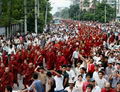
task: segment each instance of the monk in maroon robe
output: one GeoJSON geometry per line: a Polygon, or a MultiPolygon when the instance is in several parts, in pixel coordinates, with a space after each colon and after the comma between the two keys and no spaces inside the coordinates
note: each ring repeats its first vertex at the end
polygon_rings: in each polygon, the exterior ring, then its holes
{"type": "Polygon", "coordinates": [[[56,70],[59,70],[61,68],[59,67],[65,64],[67,64],[65,57],[63,56],[61,52],[58,52],[58,55],[56,61],[56,70]]]}
{"type": "Polygon", "coordinates": [[[26,71],[24,72],[24,76],[23,83],[25,87],[28,85],[30,86],[32,82],[32,79],[31,79],[34,72],[34,70],[33,63],[29,63],[29,65],[27,69],[23,71],[26,71]]]}
{"type": "Polygon", "coordinates": [[[14,80],[13,75],[10,71],[9,67],[7,67],[6,66],[5,71],[2,76],[0,80],[0,88],[2,88],[0,91],[1,92],[5,92],[5,88],[8,84],[9,85],[13,87],[14,82],[12,81],[14,80]]]}

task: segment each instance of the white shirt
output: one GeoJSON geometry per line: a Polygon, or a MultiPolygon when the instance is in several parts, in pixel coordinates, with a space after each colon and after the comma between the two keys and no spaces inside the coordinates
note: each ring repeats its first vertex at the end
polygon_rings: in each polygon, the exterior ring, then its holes
{"type": "Polygon", "coordinates": [[[99,76],[97,71],[94,71],[93,76],[94,79],[97,80],[99,79],[99,76]]]}
{"type": "Polygon", "coordinates": [[[64,89],[63,84],[64,77],[61,75],[61,77],[56,76],[54,77],[55,83],[56,84],[55,91],[59,91],[64,89]]]}
{"type": "Polygon", "coordinates": [[[101,92],[101,88],[99,86],[95,86],[92,90],[92,92],[101,92]]]}
{"type": "Polygon", "coordinates": [[[79,68],[77,67],[76,66],[75,71],[77,78],[80,73],[80,66],[79,68]]]}
{"type": "Polygon", "coordinates": [[[100,61],[102,59],[100,57],[94,56],[93,58],[95,62],[96,63],[100,61]]]}
{"type": "Polygon", "coordinates": [[[75,81],[72,79],[75,78],[75,73],[72,69],[69,71],[65,71],[68,73],[69,77],[69,81],[73,81],[71,80],[75,81]]]}
{"type": "Polygon", "coordinates": [[[73,54],[73,58],[74,58],[78,59],[79,53],[79,51],[74,51],[73,54]]]}
{"type": "Polygon", "coordinates": [[[75,87],[80,91],[78,92],[83,92],[83,88],[82,90],[83,85],[83,81],[80,82],[79,79],[77,82],[76,80],[75,87]]]}
{"type": "Polygon", "coordinates": [[[76,88],[74,86],[72,91],[70,88],[70,87],[66,87],[65,90],[68,92],[81,92],[76,88]]]}
{"type": "Polygon", "coordinates": [[[100,79],[99,77],[97,80],[95,80],[97,84],[100,88],[104,88],[105,87],[105,83],[108,81],[104,78],[100,79]]]}

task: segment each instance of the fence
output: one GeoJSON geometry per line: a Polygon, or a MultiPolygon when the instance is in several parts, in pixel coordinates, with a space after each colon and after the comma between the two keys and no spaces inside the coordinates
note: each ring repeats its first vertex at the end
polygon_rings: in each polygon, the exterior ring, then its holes
{"type": "Polygon", "coordinates": [[[9,28],[7,27],[0,27],[0,35],[4,35],[8,37],[9,37],[19,32],[20,33],[24,32],[23,31],[23,25],[21,24],[12,24],[11,28],[10,26],[10,31],[9,33],[9,28]]]}

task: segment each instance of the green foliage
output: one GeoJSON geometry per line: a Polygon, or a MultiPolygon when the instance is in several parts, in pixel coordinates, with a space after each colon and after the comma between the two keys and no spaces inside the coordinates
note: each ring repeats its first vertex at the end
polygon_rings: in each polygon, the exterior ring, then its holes
{"type": "Polygon", "coordinates": [[[89,0],[84,0],[83,5],[85,7],[89,7],[90,3],[89,4],[89,0]]]}
{"type": "MultiPolygon", "coordinates": [[[[0,17],[0,21],[3,21],[1,22],[0,22],[0,26],[9,26],[9,23],[14,24],[14,23],[18,23],[22,20],[24,20],[24,0],[0,0],[1,5],[1,9],[2,13],[0,13],[1,14],[0,17]]],[[[39,12],[40,10],[40,16],[38,18],[38,32],[42,32],[43,30],[43,29],[45,22],[46,5],[48,5],[48,18],[47,23],[49,23],[51,21],[52,17],[51,12],[50,14],[51,6],[49,2],[49,0],[39,0],[40,4],[39,7],[40,5],[39,10],[40,8],[39,12]]],[[[34,32],[35,27],[34,24],[35,15],[34,12],[34,7],[35,3],[34,1],[36,0],[26,0],[27,2],[27,17],[28,31],[33,32],[34,32]]]]}
{"type": "Polygon", "coordinates": [[[93,0],[93,7],[88,10],[80,10],[78,3],[77,5],[71,5],[69,9],[67,9],[66,13],[63,14],[62,12],[64,12],[65,9],[63,9],[63,11],[55,13],[57,14],[55,15],[59,15],[62,14],[61,18],[62,17],[66,15],[67,12],[68,14],[70,19],[81,20],[92,21],[105,22],[105,5],[106,7],[106,22],[108,22],[114,19],[115,19],[115,8],[113,8],[109,5],[104,2],[103,3],[99,3],[95,0],[93,0]]]}

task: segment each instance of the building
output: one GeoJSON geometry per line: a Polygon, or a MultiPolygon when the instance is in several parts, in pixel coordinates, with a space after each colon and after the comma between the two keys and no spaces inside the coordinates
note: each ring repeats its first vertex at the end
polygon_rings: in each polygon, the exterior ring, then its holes
{"type": "MultiPolygon", "coordinates": [[[[106,3],[113,7],[116,8],[116,19],[119,19],[120,20],[120,0],[106,0],[106,3]]],[[[90,8],[93,8],[93,0],[79,0],[80,1],[79,3],[80,3],[80,9],[83,10],[85,9],[85,10],[89,10],[90,8]],[[90,4],[87,6],[84,5],[84,2],[88,2],[90,4]]],[[[97,2],[99,2],[102,3],[103,2],[103,0],[97,0],[97,2]]],[[[78,1],[78,0],[77,0],[78,1]]],[[[104,0],[105,1],[105,0],[104,0]]]]}
{"type": "Polygon", "coordinates": [[[107,0],[107,4],[111,5],[112,7],[116,8],[116,19],[119,20],[120,20],[120,0],[107,0]]]}

